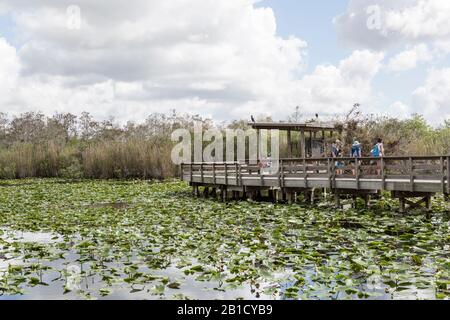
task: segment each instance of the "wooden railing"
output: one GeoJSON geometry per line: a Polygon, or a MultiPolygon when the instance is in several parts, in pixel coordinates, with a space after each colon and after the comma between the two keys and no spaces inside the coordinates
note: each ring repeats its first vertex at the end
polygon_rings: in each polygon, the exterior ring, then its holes
{"type": "Polygon", "coordinates": [[[360,183],[377,182],[373,184],[374,189],[386,190],[386,185],[393,182],[402,183],[403,189],[406,183],[410,191],[414,192],[418,184],[432,183],[435,189],[438,185],[439,190],[450,195],[450,156],[418,156],[414,157],[353,158],[317,158],[295,159],[282,159],[278,161],[272,161],[271,168],[261,168],[257,163],[248,161],[205,163],[187,163],[181,165],[181,179],[203,183],[210,182],[216,184],[220,179],[220,184],[242,186],[244,180],[258,178],[263,186],[268,180],[277,181],[276,186],[284,187],[289,180],[298,179],[304,181],[304,186],[308,188],[308,183],[315,180],[327,181],[327,187],[335,188],[337,182],[345,180],[353,181],[352,189],[360,189],[360,183]]]}

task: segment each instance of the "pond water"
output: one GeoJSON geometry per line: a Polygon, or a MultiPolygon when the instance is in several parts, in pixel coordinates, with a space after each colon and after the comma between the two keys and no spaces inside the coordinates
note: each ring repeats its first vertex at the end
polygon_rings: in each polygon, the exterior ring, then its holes
{"type": "Polygon", "coordinates": [[[394,212],[395,201],[385,197],[371,210],[334,210],[326,199],[317,207],[245,202],[221,203],[209,200],[191,198],[189,187],[181,182],[151,183],[140,181],[87,181],[74,184],[53,180],[27,180],[6,182],[0,196],[0,299],[327,299],[449,299],[450,270],[449,249],[450,242],[449,219],[442,198],[433,202],[434,217],[429,221],[419,210],[403,216],[394,212]]]}

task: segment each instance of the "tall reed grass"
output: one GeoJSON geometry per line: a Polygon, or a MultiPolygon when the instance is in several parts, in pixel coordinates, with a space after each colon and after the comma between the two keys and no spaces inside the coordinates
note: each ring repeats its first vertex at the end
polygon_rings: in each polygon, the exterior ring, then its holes
{"type": "MultiPolygon", "coordinates": [[[[169,116],[155,114],[150,116],[141,124],[130,123],[122,127],[111,121],[97,122],[84,112],[80,117],[69,114],[56,114],[50,119],[39,113],[26,113],[11,120],[0,113],[0,179],[9,179],[35,177],[55,177],[77,179],[85,178],[106,179],[127,179],[131,178],[160,179],[175,177],[179,170],[171,161],[172,142],[170,136],[173,130],[179,128],[188,128],[192,130],[194,121],[203,121],[205,131],[212,123],[192,116],[180,116],[176,114],[169,116]]],[[[362,142],[364,155],[370,155],[370,149],[378,137],[383,138],[387,155],[403,156],[412,155],[450,155],[450,121],[439,127],[432,127],[421,117],[417,115],[405,120],[383,117],[359,116],[336,123],[343,129],[340,138],[344,143],[344,149],[348,151],[354,139],[362,142]]],[[[234,122],[227,127],[237,129],[247,129],[247,122],[242,120],[234,122]]],[[[281,141],[280,152],[281,156],[287,156],[287,144],[284,135],[281,141]]]]}

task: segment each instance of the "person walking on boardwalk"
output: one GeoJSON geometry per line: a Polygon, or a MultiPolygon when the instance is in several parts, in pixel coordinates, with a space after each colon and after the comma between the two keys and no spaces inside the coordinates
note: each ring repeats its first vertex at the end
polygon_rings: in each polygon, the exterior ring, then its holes
{"type": "MultiPolygon", "coordinates": [[[[340,140],[338,138],[332,145],[331,151],[332,155],[332,159],[333,157],[334,159],[342,157],[342,153],[341,146],[342,144],[340,140]]],[[[342,162],[337,160],[336,162],[335,160],[336,173],[337,175],[341,175],[342,174],[342,170],[340,168],[344,167],[342,162]]]]}
{"type": "MultiPolygon", "coordinates": [[[[371,151],[371,155],[375,158],[380,158],[385,156],[385,153],[383,141],[381,138],[379,138],[374,146],[371,151]]],[[[381,175],[381,160],[378,160],[377,163],[377,175],[381,175]]]]}
{"type": "Polygon", "coordinates": [[[362,156],[362,148],[360,143],[358,142],[360,141],[355,140],[352,146],[351,151],[350,157],[353,158],[361,158],[362,156]]]}
{"type": "MultiPolygon", "coordinates": [[[[360,160],[357,160],[362,157],[362,148],[360,143],[358,142],[360,141],[355,140],[353,144],[351,149],[350,156],[352,158],[356,158],[355,161],[355,168],[356,166],[356,162],[360,160]]],[[[353,169],[352,172],[354,176],[356,173],[356,169],[353,169]]]]}

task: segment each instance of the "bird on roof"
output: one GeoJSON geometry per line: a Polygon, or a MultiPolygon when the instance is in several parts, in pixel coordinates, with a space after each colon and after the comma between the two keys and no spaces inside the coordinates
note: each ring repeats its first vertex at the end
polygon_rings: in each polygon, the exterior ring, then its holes
{"type": "Polygon", "coordinates": [[[254,118],[252,114],[251,116],[251,120],[253,123],[257,123],[256,122],[254,118]]]}

